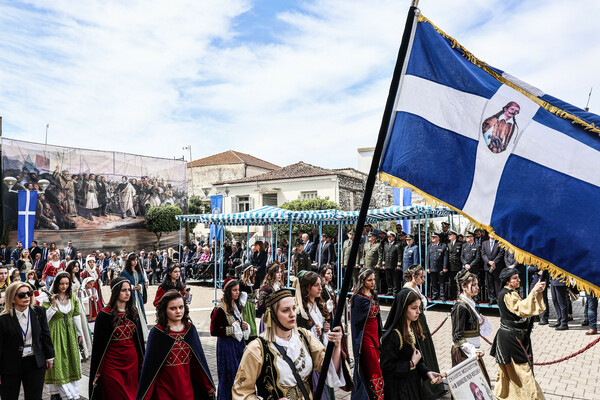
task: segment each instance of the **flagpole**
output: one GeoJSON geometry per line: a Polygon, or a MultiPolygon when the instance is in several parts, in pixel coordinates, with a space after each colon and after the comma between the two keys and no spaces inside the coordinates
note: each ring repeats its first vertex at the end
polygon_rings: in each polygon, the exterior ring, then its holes
{"type": "MultiPolygon", "coordinates": [[[[350,286],[360,243],[373,190],[390,122],[392,118],[394,105],[404,64],[408,49],[415,19],[418,12],[418,0],[413,0],[408,12],[402,39],[391,83],[387,100],[369,173],[365,187],[364,195],[356,227],[356,234],[353,240],[348,262],[338,300],[338,306],[333,320],[332,327],[340,326],[341,319],[344,309],[343,305],[347,296],[350,286]]],[[[334,342],[329,342],[327,348],[315,394],[313,399],[320,399],[323,391],[328,370],[334,348],[334,342]]]]}

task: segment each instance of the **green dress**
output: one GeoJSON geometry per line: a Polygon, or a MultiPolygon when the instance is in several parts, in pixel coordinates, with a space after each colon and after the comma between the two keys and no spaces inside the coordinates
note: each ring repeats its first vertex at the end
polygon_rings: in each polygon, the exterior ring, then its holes
{"type": "MultiPolygon", "coordinates": [[[[79,381],[81,377],[80,356],[78,342],[78,331],[73,318],[80,315],[79,305],[75,295],[70,298],[71,308],[68,313],[63,313],[58,306],[55,314],[49,319],[48,324],[55,351],[54,367],[47,371],[45,377],[45,384],[61,385],[72,382],[79,381]]],[[[44,302],[43,305],[48,310],[51,306],[50,302],[44,302]]]]}

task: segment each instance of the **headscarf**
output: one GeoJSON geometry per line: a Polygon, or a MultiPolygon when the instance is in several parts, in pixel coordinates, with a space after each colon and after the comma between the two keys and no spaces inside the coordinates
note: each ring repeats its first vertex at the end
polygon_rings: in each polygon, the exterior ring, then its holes
{"type": "Polygon", "coordinates": [[[413,300],[418,299],[420,300],[419,295],[412,290],[408,288],[404,288],[397,294],[395,298],[385,323],[384,328],[384,333],[381,340],[383,341],[386,336],[393,332],[396,327],[400,326],[401,322],[401,318],[404,311],[408,305],[408,299],[412,293],[413,300]]]}
{"type": "Polygon", "coordinates": [[[297,310],[297,314],[300,314],[305,320],[309,320],[308,314],[304,308],[303,305],[301,289],[301,281],[304,276],[308,271],[306,270],[301,270],[296,274],[296,278],[294,282],[293,281],[293,286],[295,290],[295,298],[297,310]]]}
{"type": "Polygon", "coordinates": [[[285,331],[291,330],[291,328],[287,328],[282,325],[279,321],[277,317],[274,309],[274,305],[283,299],[289,297],[293,298],[291,291],[287,289],[283,289],[272,293],[272,294],[267,297],[266,302],[266,311],[263,319],[265,326],[270,328],[273,322],[281,329],[285,331]]]}
{"type": "Polygon", "coordinates": [[[511,278],[512,276],[520,274],[519,273],[519,271],[515,268],[505,268],[500,272],[499,279],[500,277],[501,286],[504,287],[511,278]]]}

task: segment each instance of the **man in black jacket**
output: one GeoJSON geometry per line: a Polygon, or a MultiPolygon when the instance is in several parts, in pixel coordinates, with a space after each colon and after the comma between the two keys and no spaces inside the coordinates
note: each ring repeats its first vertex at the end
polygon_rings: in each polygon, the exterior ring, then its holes
{"type": "Polygon", "coordinates": [[[455,278],[457,274],[462,268],[462,263],[461,259],[463,243],[457,240],[458,233],[450,229],[448,233],[449,242],[447,243],[449,271],[446,277],[449,282],[449,286],[450,290],[449,297],[450,300],[456,300],[458,292],[458,287],[456,283],[455,278]]]}
{"type": "Polygon", "coordinates": [[[489,233],[489,240],[484,241],[482,244],[482,256],[486,278],[486,286],[488,293],[489,304],[497,304],[497,296],[502,288],[499,277],[501,272],[504,267],[504,251],[499,244],[494,233],[489,233]]]}
{"type": "MultiPolygon", "coordinates": [[[[387,235],[387,239],[381,243],[382,248],[383,260],[385,271],[387,287],[387,291],[386,295],[391,296],[395,295],[396,293],[402,287],[397,287],[394,281],[395,272],[398,266],[398,262],[400,258],[400,248],[396,242],[396,233],[390,230],[387,235]]],[[[401,286],[401,281],[398,285],[401,286]]]]}
{"type": "Polygon", "coordinates": [[[45,308],[38,306],[32,306],[33,292],[32,288],[26,283],[14,283],[6,290],[7,313],[0,315],[0,395],[1,399],[18,399],[21,385],[23,383],[25,399],[42,399],[45,371],[52,368],[55,354],[48,326],[45,308]]]}

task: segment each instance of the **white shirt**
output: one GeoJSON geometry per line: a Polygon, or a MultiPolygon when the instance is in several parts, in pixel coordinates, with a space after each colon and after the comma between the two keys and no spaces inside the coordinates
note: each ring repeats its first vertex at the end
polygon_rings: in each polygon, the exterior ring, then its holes
{"type": "Polygon", "coordinates": [[[21,312],[15,308],[14,311],[22,331],[21,334],[26,331],[26,336],[24,339],[24,348],[23,352],[22,357],[26,357],[34,354],[32,346],[32,330],[30,316],[30,309],[28,306],[25,311],[21,312]]]}
{"type": "MultiPolygon", "coordinates": [[[[492,328],[488,318],[487,317],[483,323],[483,318],[478,312],[474,301],[463,294],[460,294],[460,299],[464,301],[472,310],[478,318],[480,325],[480,334],[483,336],[489,336],[492,332],[492,328]]],[[[468,357],[475,356],[476,350],[480,348],[480,337],[475,337],[473,338],[465,338],[467,342],[461,345],[461,349],[468,357]]]]}

